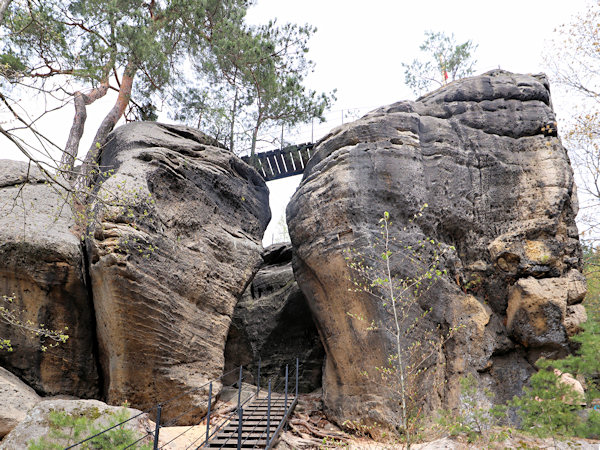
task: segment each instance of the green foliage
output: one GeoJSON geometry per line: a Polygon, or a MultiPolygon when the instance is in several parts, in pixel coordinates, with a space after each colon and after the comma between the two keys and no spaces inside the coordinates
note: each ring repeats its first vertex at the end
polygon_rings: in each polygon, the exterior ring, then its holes
{"type": "MultiPolygon", "coordinates": [[[[51,411],[49,415],[49,434],[34,441],[29,441],[28,450],[37,450],[62,449],[66,446],[74,444],[88,437],[122,422],[129,418],[129,412],[124,408],[115,412],[108,412],[100,413],[97,407],[69,415],[63,411],[51,411]]],[[[78,447],[84,449],[108,449],[123,448],[135,442],[141,435],[121,425],[94,438],[78,447]]],[[[153,447],[148,444],[136,444],[128,448],[137,449],[149,449],[153,447]]]]}
{"type": "Polygon", "coordinates": [[[555,365],[555,361],[544,361],[539,364],[544,367],[530,378],[531,388],[525,388],[522,397],[516,397],[510,402],[510,406],[515,407],[522,422],[522,429],[539,437],[573,436],[596,439],[600,438],[600,411],[588,409],[586,414],[582,414],[580,405],[582,398],[568,384],[559,382],[559,378],[550,367],[555,365]]]}
{"type": "Polygon", "coordinates": [[[585,272],[588,284],[588,293],[584,302],[589,320],[582,325],[583,331],[570,339],[580,345],[574,354],[560,360],[542,360],[537,363],[541,369],[530,378],[531,387],[525,389],[522,397],[513,399],[510,405],[515,407],[522,420],[522,428],[541,437],[562,435],[595,438],[600,437],[600,411],[588,409],[586,414],[582,414],[580,405],[585,402],[588,408],[594,406],[600,397],[600,326],[600,274],[597,270],[599,258],[595,249],[591,247],[584,247],[585,272]],[[567,383],[558,382],[560,372],[567,372],[585,381],[585,399],[581,398],[567,383]]]}
{"type": "MultiPolygon", "coordinates": [[[[475,442],[503,440],[510,436],[512,430],[508,428],[503,429],[497,428],[506,415],[506,406],[498,405],[489,408],[478,400],[480,393],[478,389],[476,377],[470,374],[460,379],[461,394],[459,411],[453,412],[444,410],[440,411],[438,422],[451,436],[465,435],[469,442],[475,442]]],[[[487,403],[492,403],[494,395],[490,390],[486,388],[481,391],[485,399],[480,399],[487,403]]]]}
{"type": "Polygon", "coordinates": [[[530,381],[531,386],[524,388],[522,396],[513,398],[509,405],[515,408],[521,420],[521,426],[523,430],[530,432],[540,437],[571,436],[580,419],[576,411],[581,400],[571,386],[565,383],[559,382],[559,378],[555,372],[549,368],[549,361],[539,363],[543,368],[531,376],[530,381]]]}
{"type": "Polygon", "coordinates": [[[584,271],[586,275],[588,292],[584,302],[588,319],[585,323],[581,325],[583,331],[570,339],[580,345],[574,354],[560,360],[552,361],[552,366],[563,372],[567,372],[585,380],[585,399],[588,405],[600,398],[600,358],[597,357],[600,353],[600,273],[598,269],[600,257],[594,247],[584,247],[584,271]]]}
{"type": "Polygon", "coordinates": [[[588,291],[584,303],[588,317],[588,323],[593,322],[599,323],[600,319],[600,254],[597,248],[590,245],[584,245],[583,251],[584,267],[584,271],[587,281],[587,287],[588,291]]]}
{"type": "Polygon", "coordinates": [[[571,339],[581,345],[574,355],[570,355],[562,360],[553,361],[552,365],[561,371],[570,373],[576,376],[583,377],[586,381],[586,399],[588,403],[600,398],[600,357],[600,323],[595,315],[591,313],[588,316],[588,321],[582,325],[583,331],[571,339]]]}
{"type": "MultiPolygon", "coordinates": [[[[69,337],[66,333],[68,332],[68,327],[64,327],[64,329],[58,330],[49,329],[45,324],[37,324],[28,319],[22,319],[26,311],[18,310],[14,305],[15,297],[3,295],[0,300],[0,322],[4,322],[27,333],[40,338],[40,348],[43,353],[49,349],[65,343],[69,337]],[[46,343],[47,339],[51,340],[51,343],[46,343]]],[[[4,351],[13,352],[13,347],[10,339],[0,338],[0,351],[4,351]]]]}
{"type": "MultiPolygon", "coordinates": [[[[354,286],[351,290],[365,293],[378,301],[391,318],[391,325],[349,312],[347,314],[359,323],[363,322],[367,331],[382,330],[394,337],[394,352],[389,355],[386,364],[375,368],[375,374],[362,373],[368,381],[380,383],[389,390],[390,395],[399,405],[399,428],[409,449],[418,431],[423,402],[423,389],[419,385],[424,379],[429,367],[433,365],[442,345],[455,330],[451,329],[446,333],[426,322],[432,309],[422,308],[419,302],[439,277],[447,273],[442,268],[443,254],[453,247],[447,247],[431,238],[412,239],[406,242],[390,235],[392,222],[387,210],[379,220],[381,234],[372,247],[363,251],[347,250],[346,262],[354,275],[351,280],[354,286]],[[409,273],[398,273],[398,267],[411,267],[409,273]],[[417,330],[421,336],[416,338],[417,330]]],[[[411,218],[409,225],[423,214],[426,204],[411,218]]],[[[399,231],[399,236],[411,237],[406,226],[399,231]]]]}
{"type": "Polygon", "coordinates": [[[457,44],[453,34],[449,36],[439,32],[426,31],[425,35],[426,39],[419,48],[425,55],[424,59],[415,59],[409,64],[403,63],[405,74],[405,83],[418,95],[428,91],[437,86],[444,86],[448,80],[452,81],[473,74],[473,68],[476,62],[471,55],[478,47],[469,40],[461,44],[457,44]]]}
{"type": "MultiPolygon", "coordinates": [[[[60,102],[64,106],[79,98],[83,99],[80,110],[104,96],[110,86],[120,93],[119,99],[106,116],[96,135],[95,143],[103,144],[108,133],[123,114],[129,119],[156,119],[157,103],[162,103],[167,89],[179,83],[189,83],[181,74],[188,73],[190,58],[210,58],[224,42],[212,38],[223,28],[233,29],[242,27],[246,10],[250,2],[243,0],[219,0],[189,1],[175,0],[142,2],[127,0],[13,0],[0,27],[0,80],[4,89],[0,99],[14,113],[18,110],[18,101],[10,98],[8,93],[43,97],[51,106],[60,102]]],[[[31,156],[32,151],[48,155],[49,146],[53,152],[62,151],[76,158],[86,115],[76,109],[74,121],[67,146],[59,146],[39,135],[34,125],[36,121],[18,116],[16,120],[38,134],[40,148],[21,150],[31,156]]],[[[70,171],[74,164],[64,162],[57,170],[70,171]]],[[[38,115],[43,115],[48,111],[41,111],[38,115]]]]}
{"type": "Polygon", "coordinates": [[[182,101],[184,106],[176,109],[175,118],[199,126],[211,126],[212,132],[226,141],[231,150],[243,146],[250,147],[253,155],[256,148],[259,131],[264,127],[275,126],[291,126],[309,121],[313,118],[323,120],[323,114],[335,97],[333,93],[328,94],[307,90],[304,85],[305,76],[314,69],[314,64],[306,58],[309,40],[316,30],[308,25],[300,26],[293,24],[278,25],[274,20],[263,26],[222,27],[213,34],[212,39],[215,44],[213,55],[207,58],[205,54],[194,60],[197,74],[210,74],[206,80],[197,79],[196,86],[176,92],[173,97],[177,101],[182,101]],[[205,89],[208,83],[213,89],[205,89]]]}
{"type": "Polygon", "coordinates": [[[596,410],[591,410],[585,420],[581,420],[579,424],[576,426],[574,434],[576,436],[583,437],[591,439],[600,439],[600,411],[596,410]]]}
{"type": "Polygon", "coordinates": [[[163,86],[174,75],[172,71],[179,58],[187,52],[200,51],[208,46],[206,31],[210,26],[205,19],[209,14],[215,26],[225,20],[239,24],[245,12],[245,2],[231,0],[192,2],[174,0],[144,4],[127,0],[26,0],[14,0],[6,19],[6,39],[1,46],[12,51],[28,69],[28,76],[35,77],[40,74],[57,71],[65,75],[72,75],[83,81],[101,82],[106,75],[107,63],[110,69],[122,67],[128,62],[133,61],[143,74],[141,82],[146,88],[163,86]]]}
{"type": "Polygon", "coordinates": [[[26,66],[21,61],[18,57],[11,53],[0,54],[0,77],[4,77],[8,79],[15,79],[22,73],[26,70],[26,66]]]}
{"type": "Polygon", "coordinates": [[[322,449],[337,448],[348,448],[349,444],[343,440],[337,439],[333,437],[324,437],[322,440],[322,445],[318,447],[321,450],[322,449]]]}

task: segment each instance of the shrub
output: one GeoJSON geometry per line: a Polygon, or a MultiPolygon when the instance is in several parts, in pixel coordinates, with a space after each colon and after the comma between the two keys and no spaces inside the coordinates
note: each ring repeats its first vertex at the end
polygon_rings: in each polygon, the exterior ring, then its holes
{"type": "MultiPolygon", "coordinates": [[[[40,437],[39,439],[30,441],[28,445],[29,450],[57,450],[76,443],[128,419],[130,414],[125,408],[112,412],[100,412],[97,408],[93,408],[69,414],[63,411],[51,411],[49,415],[49,426],[50,430],[47,436],[40,437]],[[98,419],[103,419],[100,424],[98,419]]],[[[94,449],[94,450],[123,448],[133,443],[142,436],[135,432],[121,425],[82,444],[77,448],[84,449],[94,449]]],[[[150,444],[135,444],[128,448],[137,449],[152,449],[150,444]]]]}

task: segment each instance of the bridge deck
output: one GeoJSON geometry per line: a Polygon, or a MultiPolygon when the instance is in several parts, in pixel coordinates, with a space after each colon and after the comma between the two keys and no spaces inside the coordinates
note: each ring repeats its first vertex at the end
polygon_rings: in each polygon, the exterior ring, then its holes
{"type": "Polygon", "coordinates": [[[314,143],[306,143],[304,144],[289,146],[281,149],[265,152],[257,153],[254,158],[254,164],[250,156],[245,156],[241,158],[247,163],[254,166],[263,177],[267,181],[289,177],[303,173],[306,164],[310,158],[314,143]]]}

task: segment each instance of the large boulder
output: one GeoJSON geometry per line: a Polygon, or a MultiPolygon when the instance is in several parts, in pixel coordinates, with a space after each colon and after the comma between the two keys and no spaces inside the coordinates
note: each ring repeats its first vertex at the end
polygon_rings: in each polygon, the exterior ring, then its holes
{"type": "Polygon", "coordinates": [[[118,404],[126,400],[141,410],[166,399],[174,399],[163,412],[166,421],[178,416],[181,422],[189,422],[203,415],[207,392],[197,387],[221,375],[224,365],[224,348],[234,307],[261,263],[261,239],[270,217],[267,186],[258,174],[236,156],[205,135],[191,128],[153,123],[133,123],[120,127],[111,133],[101,155],[100,165],[105,179],[96,195],[95,222],[88,245],[100,357],[107,403],[118,404]]]}
{"type": "MultiPolygon", "coordinates": [[[[40,402],[28,412],[24,420],[19,423],[0,443],[0,450],[21,450],[36,444],[36,448],[63,448],[77,443],[97,433],[130,418],[133,418],[120,427],[105,434],[92,444],[92,448],[121,448],[140,439],[140,444],[151,444],[151,437],[143,438],[152,434],[154,427],[147,414],[135,409],[111,406],[96,400],[79,400],[49,399],[40,402]]],[[[90,448],[79,446],[75,448],[90,448]]]]}
{"type": "MultiPolygon", "coordinates": [[[[441,276],[416,298],[419,306],[408,315],[412,320],[428,310],[408,336],[402,336],[402,346],[425,345],[422,339],[436,332],[441,339],[454,329],[451,338],[426,354],[425,371],[409,380],[408,390],[424,395],[426,408],[458,405],[458,378],[473,372],[481,388],[488,387],[496,394],[495,401],[502,402],[518,393],[534,369],[532,364],[540,355],[559,356],[569,352],[568,332],[582,319],[577,307],[586,291],[580,274],[581,252],[575,220],[577,200],[569,158],[558,137],[547,78],[543,75],[519,75],[497,70],[481,76],[460,80],[412,102],[404,101],[377,109],[356,121],[336,128],[319,142],[287,210],[288,226],[294,249],[294,273],[310,305],[326,351],[323,385],[325,409],[340,423],[347,420],[398,425],[398,403],[390,400],[389,389],[367,380],[395,354],[394,322],[389,300],[387,306],[352,283],[358,271],[349,269],[346,249],[368,255],[380,234],[378,219],[388,210],[390,217],[391,274],[406,279],[421,275],[428,269],[400,256],[409,248],[429,262],[438,259],[441,276]]],[[[370,274],[385,275],[378,264],[370,274]]]]}
{"type": "Polygon", "coordinates": [[[2,408],[0,411],[0,439],[3,437],[25,419],[27,411],[38,403],[41,399],[33,389],[24,383],[17,377],[3,368],[0,368],[0,397],[2,404],[2,408]]]}
{"type": "Polygon", "coordinates": [[[0,319],[0,338],[11,339],[14,352],[0,351],[0,365],[16,374],[39,392],[47,395],[66,394],[82,397],[98,396],[98,375],[94,345],[94,314],[85,281],[85,268],[80,239],[77,234],[68,196],[59,186],[46,184],[42,173],[32,165],[23,162],[0,160],[0,304],[12,311],[25,326],[19,327],[0,319]],[[44,352],[42,347],[54,342],[48,340],[43,344],[35,334],[25,330],[30,324],[33,328],[43,326],[49,329],[62,330],[70,336],[67,342],[44,352]],[[6,304],[4,296],[14,299],[6,304]]]}
{"type": "MultiPolygon", "coordinates": [[[[256,384],[259,358],[261,362],[261,383],[264,388],[268,379],[272,379],[274,385],[285,377],[285,366],[289,365],[289,374],[294,374],[297,357],[299,361],[299,391],[310,392],[321,386],[321,381],[324,350],[306,300],[295,280],[292,267],[292,249],[290,244],[275,244],[265,249],[263,256],[264,262],[234,310],[234,313],[225,350],[226,372],[242,364],[247,371],[244,375],[248,381],[256,384]]],[[[233,382],[237,376],[234,372],[226,381],[233,382]]]]}

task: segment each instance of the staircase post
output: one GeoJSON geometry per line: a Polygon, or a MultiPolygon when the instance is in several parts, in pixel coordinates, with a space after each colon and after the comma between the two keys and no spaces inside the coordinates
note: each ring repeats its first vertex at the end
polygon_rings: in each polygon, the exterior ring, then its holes
{"type": "Polygon", "coordinates": [[[267,422],[266,447],[270,446],[269,445],[270,435],[270,425],[271,403],[271,380],[269,380],[268,383],[268,392],[267,413],[267,422]]]}
{"type": "Polygon", "coordinates": [[[238,405],[237,403],[238,409],[239,409],[241,401],[242,381],[242,367],[244,367],[240,365],[239,369],[238,388],[238,405]]]}
{"type": "Polygon", "coordinates": [[[287,411],[288,393],[288,365],[286,365],[285,380],[285,411],[287,411]]]}
{"type": "Polygon", "coordinates": [[[260,384],[261,366],[261,358],[259,357],[258,367],[257,382],[257,398],[260,391],[260,384]]]}
{"type": "Polygon", "coordinates": [[[243,415],[243,411],[242,407],[238,407],[238,430],[237,445],[237,449],[239,450],[241,449],[242,439],[242,429],[243,415]]]}
{"type": "Polygon", "coordinates": [[[156,420],[154,437],[153,450],[158,450],[159,435],[161,416],[161,406],[160,402],[157,406],[157,413],[156,420]]]}
{"type": "Polygon", "coordinates": [[[206,435],[205,444],[207,443],[209,439],[210,423],[211,407],[212,395],[212,381],[209,385],[208,403],[207,418],[206,431],[206,435]]]}
{"type": "Polygon", "coordinates": [[[299,369],[299,358],[296,358],[296,376],[295,395],[296,399],[298,397],[298,393],[299,369]]]}

